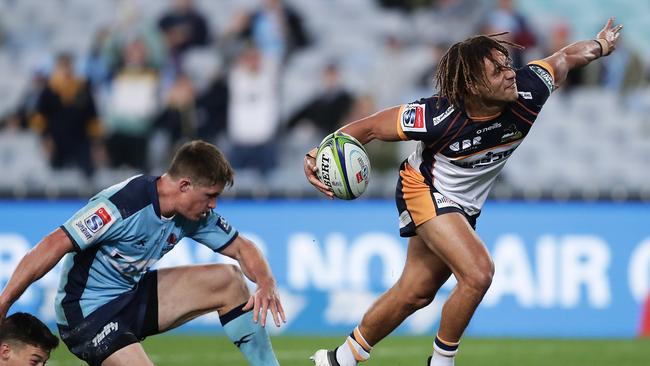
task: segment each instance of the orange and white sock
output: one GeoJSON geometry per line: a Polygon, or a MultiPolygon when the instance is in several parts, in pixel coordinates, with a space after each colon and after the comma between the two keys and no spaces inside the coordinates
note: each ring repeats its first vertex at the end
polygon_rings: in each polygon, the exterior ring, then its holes
{"type": "Polygon", "coordinates": [[[337,349],[336,354],[337,361],[339,362],[340,366],[355,366],[359,362],[365,361],[369,359],[372,348],[363,337],[357,326],[350,334],[342,345],[337,349]]]}

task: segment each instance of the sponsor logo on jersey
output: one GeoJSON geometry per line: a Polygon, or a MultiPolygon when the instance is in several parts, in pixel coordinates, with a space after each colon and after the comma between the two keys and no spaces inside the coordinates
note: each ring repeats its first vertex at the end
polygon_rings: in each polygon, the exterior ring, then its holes
{"type": "Polygon", "coordinates": [[[530,65],[529,68],[542,80],[549,91],[550,94],[554,89],[553,77],[552,76],[547,70],[540,66],[536,65],[530,65]]]}
{"type": "Polygon", "coordinates": [[[116,222],[111,215],[107,205],[104,203],[98,203],[97,205],[89,207],[88,209],[81,212],[80,216],[85,218],[75,221],[73,226],[74,230],[82,240],[86,244],[90,243],[94,237],[104,232],[116,222]]]}
{"type": "Polygon", "coordinates": [[[482,155],[477,156],[470,159],[451,161],[454,165],[465,168],[472,168],[488,166],[498,162],[505,159],[509,157],[515,149],[515,147],[507,150],[496,152],[488,152],[482,155]]]}
{"type": "Polygon", "coordinates": [[[424,122],[425,114],[425,104],[414,104],[407,104],[404,108],[401,118],[401,124],[403,131],[426,132],[426,127],[424,122]]]}
{"type": "Polygon", "coordinates": [[[476,136],[472,139],[466,139],[459,141],[457,141],[449,145],[449,149],[455,152],[463,151],[467,150],[471,148],[475,148],[479,145],[481,144],[481,138],[480,136],[476,136]]]}
{"type": "Polygon", "coordinates": [[[116,331],[120,328],[117,322],[111,322],[107,324],[103,327],[103,328],[92,340],[93,345],[94,347],[98,347],[101,342],[111,333],[116,331]]]}
{"type": "Polygon", "coordinates": [[[519,139],[523,137],[523,133],[517,129],[516,125],[515,124],[511,124],[508,128],[503,131],[504,133],[501,138],[501,142],[505,142],[519,139]]]}
{"type": "Polygon", "coordinates": [[[77,231],[81,233],[85,238],[86,239],[90,239],[92,236],[84,224],[81,220],[77,220],[74,225],[77,229],[77,231]]]}
{"type": "Polygon", "coordinates": [[[216,224],[219,228],[227,234],[229,234],[232,228],[225,218],[220,216],[217,221],[216,224]]]}
{"type": "Polygon", "coordinates": [[[437,192],[434,192],[433,194],[436,202],[436,206],[439,208],[453,207],[461,209],[460,205],[459,205],[453,201],[448,198],[437,192]]]}
{"type": "Polygon", "coordinates": [[[500,122],[496,122],[491,125],[487,127],[477,130],[476,129],[476,134],[480,134],[483,133],[502,127],[502,125],[500,122]]]}
{"type": "Polygon", "coordinates": [[[435,126],[440,123],[450,115],[454,110],[453,106],[450,106],[444,113],[440,115],[433,118],[432,121],[434,126],[435,126]]]}
{"type": "Polygon", "coordinates": [[[85,225],[91,232],[96,233],[100,229],[106,224],[109,223],[112,219],[110,215],[105,208],[101,207],[91,215],[84,220],[85,225]]]}
{"type": "Polygon", "coordinates": [[[518,93],[523,99],[530,100],[532,99],[532,93],[530,92],[525,92],[519,91],[518,93]]]}

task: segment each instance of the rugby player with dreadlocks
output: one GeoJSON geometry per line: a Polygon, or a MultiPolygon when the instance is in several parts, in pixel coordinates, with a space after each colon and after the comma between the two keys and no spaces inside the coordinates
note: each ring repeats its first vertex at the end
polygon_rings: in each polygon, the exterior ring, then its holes
{"type": "MultiPolygon", "coordinates": [[[[438,332],[434,340],[432,355],[427,362],[428,366],[453,366],[461,337],[492,281],[494,265],[486,247],[473,229],[491,187],[506,161],[528,133],[543,105],[552,92],[565,82],[568,71],[610,54],[615,49],[622,25],[615,26],[611,17],[595,39],[576,42],[541,60],[535,60],[519,70],[512,69],[506,45],[518,46],[495,38],[502,34],[472,37],[451,46],[441,60],[435,77],[438,88],[438,94],[412,103],[389,108],[367,117],[350,123],[340,129],[365,144],[374,139],[385,141],[419,140],[416,150],[401,165],[396,192],[396,200],[399,216],[400,236],[409,237],[406,263],[398,282],[383,294],[366,312],[360,323],[336,350],[318,350],[311,358],[317,366],[352,366],[369,358],[372,347],[389,334],[415,311],[431,303],[439,289],[453,273],[458,282],[443,306],[438,332]]],[[[304,160],[304,170],[309,182],[329,197],[333,197],[332,192],[316,178],[315,149],[308,152],[304,160]]]]}

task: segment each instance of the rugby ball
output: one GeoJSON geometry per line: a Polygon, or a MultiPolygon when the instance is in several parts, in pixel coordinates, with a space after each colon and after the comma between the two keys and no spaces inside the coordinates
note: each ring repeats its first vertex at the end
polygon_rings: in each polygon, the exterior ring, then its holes
{"type": "Polygon", "coordinates": [[[336,197],[346,200],[351,200],[361,196],[366,189],[369,183],[371,169],[369,158],[365,149],[355,138],[347,134],[340,132],[334,132],[323,139],[318,148],[316,157],[317,171],[317,176],[319,180],[330,188],[336,197]]]}

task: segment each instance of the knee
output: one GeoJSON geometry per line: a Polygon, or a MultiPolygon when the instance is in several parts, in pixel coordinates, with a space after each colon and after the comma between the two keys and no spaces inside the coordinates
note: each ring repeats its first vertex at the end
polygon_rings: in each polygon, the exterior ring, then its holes
{"type": "Polygon", "coordinates": [[[239,286],[246,286],[245,278],[241,269],[239,266],[231,264],[225,264],[225,272],[228,279],[232,284],[239,286]]]}
{"type": "Polygon", "coordinates": [[[491,285],[493,279],[494,273],[494,265],[490,260],[489,263],[482,265],[477,266],[472,270],[462,276],[459,280],[459,284],[463,285],[468,288],[477,293],[481,294],[481,296],[485,294],[491,285]]]}

